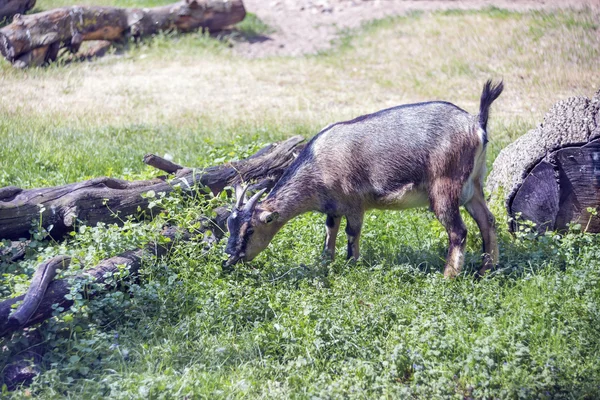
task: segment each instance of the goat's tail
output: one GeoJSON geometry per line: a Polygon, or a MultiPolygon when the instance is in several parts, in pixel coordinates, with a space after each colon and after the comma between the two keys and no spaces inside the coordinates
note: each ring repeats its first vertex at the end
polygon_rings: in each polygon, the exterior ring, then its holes
{"type": "Polygon", "coordinates": [[[499,97],[503,90],[504,86],[502,81],[495,85],[493,85],[492,80],[489,80],[485,83],[481,97],[480,104],[479,117],[479,124],[481,128],[485,133],[486,137],[484,142],[487,142],[487,125],[490,107],[493,102],[499,97]]]}

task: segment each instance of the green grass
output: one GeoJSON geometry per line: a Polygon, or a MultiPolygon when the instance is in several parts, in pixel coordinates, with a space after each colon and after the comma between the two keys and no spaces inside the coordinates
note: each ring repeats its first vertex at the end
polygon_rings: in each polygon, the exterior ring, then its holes
{"type": "MultiPolygon", "coordinates": [[[[93,300],[76,299],[75,307],[38,328],[48,349],[42,362],[42,373],[30,387],[3,393],[2,398],[290,398],[559,398],[592,399],[600,397],[600,238],[577,231],[535,238],[525,231],[514,238],[506,232],[506,217],[499,203],[492,206],[500,226],[500,270],[480,281],[474,281],[481,245],[475,223],[464,213],[469,230],[465,273],[451,282],[441,278],[448,236],[428,211],[369,212],[365,220],[362,262],[346,264],[341,242],[334,264],[320,263],[324,216],[307,213],[288,224],[263,254],[229,274],[222,273],[223,244],[206,251],[200,242],[179,243],[165,259],[147,260],[138,283],[93,300]]],[[[252,154],[260,145],[297,134],[309,137],[329,123],[402,102],[445,98],[475,113],[482,82],[491,77],[504,77],[508,89],[493,107],[488,168],[502,147],[535,126],[552,103],[571,94],[592,95],[599,60],[597,18],[586,13],[522,14],[490,9],[482,11],[418,14],[375,22],[347,33],[334,49],[310,57],[249,60],[234,54],[225,42],[202,35],[161,35],[127,51],[92,63],[76,63],[22,72],[0,63],[0,185],[31,187],[62,184],[102,175],[139,179],[157,174],[140,161],[145,153],[170,154],[183,166],[205,166],[252,154]]],[[[94,265],[100,260],[151,241],[164,222],[186,226],[219,203],[173,198],[161,200],[171,212],[150,222],[129,221],[123,226],[85,227],[64,243],[35,241],[23,262],[11,263],[0,258],[0,298],[23,293],[38,262],[57,254],[71,254],[80,260],[65,276],[94,265]]],[[[18,333],[0,344],[0,367],[31,344],[18,333]]],[[[244,29],[249,34],[264,34],[268,28],[252,19],[244,29]]]]}

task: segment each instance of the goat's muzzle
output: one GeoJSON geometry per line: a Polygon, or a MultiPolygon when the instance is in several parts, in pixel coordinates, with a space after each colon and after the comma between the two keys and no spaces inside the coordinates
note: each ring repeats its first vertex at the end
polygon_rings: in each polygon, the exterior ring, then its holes
{"type": "Polygon", "coordinates": [[[223,263],[222,267],[225,269],[229,270],[233,269],[233,266],[245,258],[245,254],[243,253],[239,255],[232,255],[223,263]]]}

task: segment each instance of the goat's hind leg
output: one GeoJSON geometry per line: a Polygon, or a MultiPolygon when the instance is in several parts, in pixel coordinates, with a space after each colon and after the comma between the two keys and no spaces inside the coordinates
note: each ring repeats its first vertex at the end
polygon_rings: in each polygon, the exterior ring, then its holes
{"type": "Polygon", "coordinates": [[[498,263],[499,252],[495,227],[495,220],[493,215],[488,208],[484,198],[483,190],[478,188],[470,201],[465,204],[466,209],[476,222],[479,228],[482,237],[483,245],[483,265],[478,274],[482,276],[489,270],[493,268],[498,263]]]}
{"type": "Polygon", "coordinates": [[[449,247],[444,270],[444,278],[455,278],[460,272],[464,262],[464,249],[466,244],[467,230],[461,217],[459,209],[460,195],[462,185],[446,180],[440,180],[433,183],[430,191],[430,200],[433,211],[438,219],[447,231],[449,238],[449,247]]]}
{"type": "Polygon", "coordinates": [[[337,235],[340,227],[341,217],[331,216],[333,215],[327,215],[326,220],[326,237],[324,247],[324,256],[333,261],[335,257],[336,241],[337,235]]]}

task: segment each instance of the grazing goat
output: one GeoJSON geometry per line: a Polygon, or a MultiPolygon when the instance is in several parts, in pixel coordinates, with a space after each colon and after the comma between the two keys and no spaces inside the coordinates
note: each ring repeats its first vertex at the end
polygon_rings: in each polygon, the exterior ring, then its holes
{"type": "Polygon", "coordinates": [[[251,260],[264,250],[281,227],[297,215],[310,211],[319,211],[326,214],[326,236],[324,250],[329,257],[334,258],[336,238],[342,216],[346,216],[346,231],[348,242],[348,258],[359,258],[359,242],[365,209],[400,209],[429,206],[449,234],[449,248],[444,271],[444,277],[454,277],[460,273],[464,258],[464,250],[467,232],[459,211],[459,206],[464,205],[479,227],[483,240],[484,261],[478,274],[482,275],[496,264],[499,254],[493,216],[485,203],[483,189],[487,139],[487,124],[490,106],[503,90],[503,82],[496,85],[487,80],[481,96],[479,114],[475,116],[450,103],[438,101],[397,106],[351,120],[330,125],[314,137],[291,165],[265,199],[259,203],[264,188],[245,203],[245,191],[236,190],[237,203],[227,223],[230,236],[226,249],[230,257],[224,266],[229,267],[241,260],[251,260]]]}

